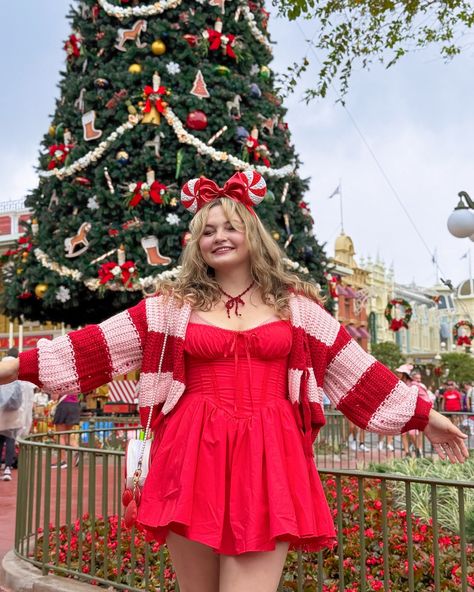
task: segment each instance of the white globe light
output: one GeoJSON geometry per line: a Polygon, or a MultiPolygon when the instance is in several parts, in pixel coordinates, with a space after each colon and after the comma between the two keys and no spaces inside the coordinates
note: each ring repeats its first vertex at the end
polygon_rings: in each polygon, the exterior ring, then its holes
{"type": "Polygon", "coordinates": [[[454,236],[458,238],[465,238],[474,234],[474,213],[470,210],[466,208],[459,209],[455,209],[448,218],[447,224],[449,232],[454,236]]]}

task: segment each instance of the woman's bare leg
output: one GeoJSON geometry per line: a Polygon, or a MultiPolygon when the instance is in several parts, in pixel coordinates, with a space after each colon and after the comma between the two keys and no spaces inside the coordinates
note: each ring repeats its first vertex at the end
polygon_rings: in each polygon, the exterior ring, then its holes
{"type": "Polygon", "coordinates": [[[182,536],[170,531],[167,537],[166,542],[171,558],[173,566],[177,576],[180,592],[219,592],[219,555],[213,552],[211,548],[205,545],[189,540],[182,536]]]}
{"type": "Polygon", "coordinates": [[[276,543],[275,551],[251,552],[240,555],[220,555],[220,575],[219,592],[276,592],[287,556],[289,543],[281,541],[276,543]]]}

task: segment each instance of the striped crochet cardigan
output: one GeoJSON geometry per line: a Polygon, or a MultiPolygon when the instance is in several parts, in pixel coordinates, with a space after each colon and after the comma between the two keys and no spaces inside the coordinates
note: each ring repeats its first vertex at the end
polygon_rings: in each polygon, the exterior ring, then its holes
{"type": "MultiPolygon", "coordinates": [[[[151,405],[155,414],[167,415],[176,405],[186,388],[184,353],[184,341],[191,310],[190,304],[180,305],[174,300],[159,295],[147,298],[135,306],[97,325],[91,325],[50,341],[45,339],[39,340],[37,348],[20,354],[19,378],[34,383],[53,395],[88,392],[117,376],[140,368],[139,401],[142,422],[146,423],[151,405]],[[157,372],[166,326],[168,333],[160,382],[157,372]]],[[[307,454],[312,455],[312,442],[325,422],[323,408],[323,392],[327,394],[334,406],[361,428],[384,434],[395,434],[413,429],[425,429],[431,404],[418,397],[416,387],[408,387],[358,345],[341,325],[317,303],[301,295],[292,295],[290,299],[290,316],[293,335],[292,348],[289,355],[288,392],[297,423],[301,430],[307,454]]]]}

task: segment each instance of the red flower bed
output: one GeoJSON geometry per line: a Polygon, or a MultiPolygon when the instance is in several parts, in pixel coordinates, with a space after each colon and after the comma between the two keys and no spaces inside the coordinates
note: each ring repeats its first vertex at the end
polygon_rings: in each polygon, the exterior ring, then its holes
{"type": "MultiPolygon", "coordinates": [[[[358,523],[359,509],[359,480],[355,477],[343,477],[341,481],[341,501],[344,548],[343,563],[345,592],[360,592],[361,563],[360,528],[364,529],[366,590],[384,590],[384,576],[388,578],[389,590],[396,592],[408,589],[408,543],[407,516],[405,510],[393,510],[392,497],[387,487],[387,505],[386,524],[388,535],[388,574],[384,572],[383,557],[382,489],[380,479],[364,479],[364,521],[362,526],[358,523]]],[[[49,537],[49,551],[47,559],[42,557],[42,535],[33,554],[36,559],[54,564],[58,555],[60,565],[66,566],[69,552],[72,570],[89,574],[92,568],[92,549],[95,555],[95,575],[108,580],[129,584],[132,571],[135,578],[134,587],[144,588],[145,545],[143,536],[137,532],[132,540],[131,532],[121,528],[118,536],[118,516],[96,517],[94,527],[86,514],[81,521],[77,520],[71,527],[61,526],[58,534],[52,525],[49,537]]],[[[438,541],[434,540],[432,524],[412,515],[412,541],[414,590],[418,592],[430,592],[435,590],[433,545],[438,546],[441,589],[445,592],[458,592],[461,587],[461,552],[460,537],[444,528],[438,527],[438,541]]],[[[337,548],[323,552],[324,592],[339,592],[339,557],[337,548]]],[[[317,592],[318,554],[306,552],[303,556],[304,592],[317,592]]],[[[149,562],[149,588],[159,590],[160,557],[158,545],[150,545],[149,562]]],[[[284,577],[284,592],[297,590],[297,552],[291,552],[288,556],[284,577]]],[[[323,482],[336,525],[338,520],[336,480],[331,476],[322,476],[323,482]]],[[[470,560],[474,555],[474,545],[468,543],[466,547],[468,592],[474,592],[474,567],[470,560]]],[[[165,562],[163,566],[166,585],[160,592],[174,591],[175,577],[165,548],[165,562]]]]}

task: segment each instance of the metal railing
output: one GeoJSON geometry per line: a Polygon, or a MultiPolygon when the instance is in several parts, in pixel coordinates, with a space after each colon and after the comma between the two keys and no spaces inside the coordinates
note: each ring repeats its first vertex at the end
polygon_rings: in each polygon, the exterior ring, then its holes
{"type": "MultiPolygon", "coordinates": [[[[448,590],[467,592],[474,586],[474,482],[431,479],[330,468],[319,471],[335,522],[337,534],[336,548],[317,553],[290,552],[278,592],[330,592],[383,590],[387,592],[444,591],[448,590]]],[[[121,417],[119,426],[108,424],[79,432],[80,446],[59,446],[59,433],[33,435],[21,441],[15,543],[16,554],[41,569],[44,574],[52,573],[119,590],[158,590],[164,592],[179,589],[165,546],[146,543],[140,532],[125,530],[122,524],[123,451],[128,431],[136,431],[121,417]],[[59,454],[63,455],[67,469],[53,468],[59,454]]]]}

